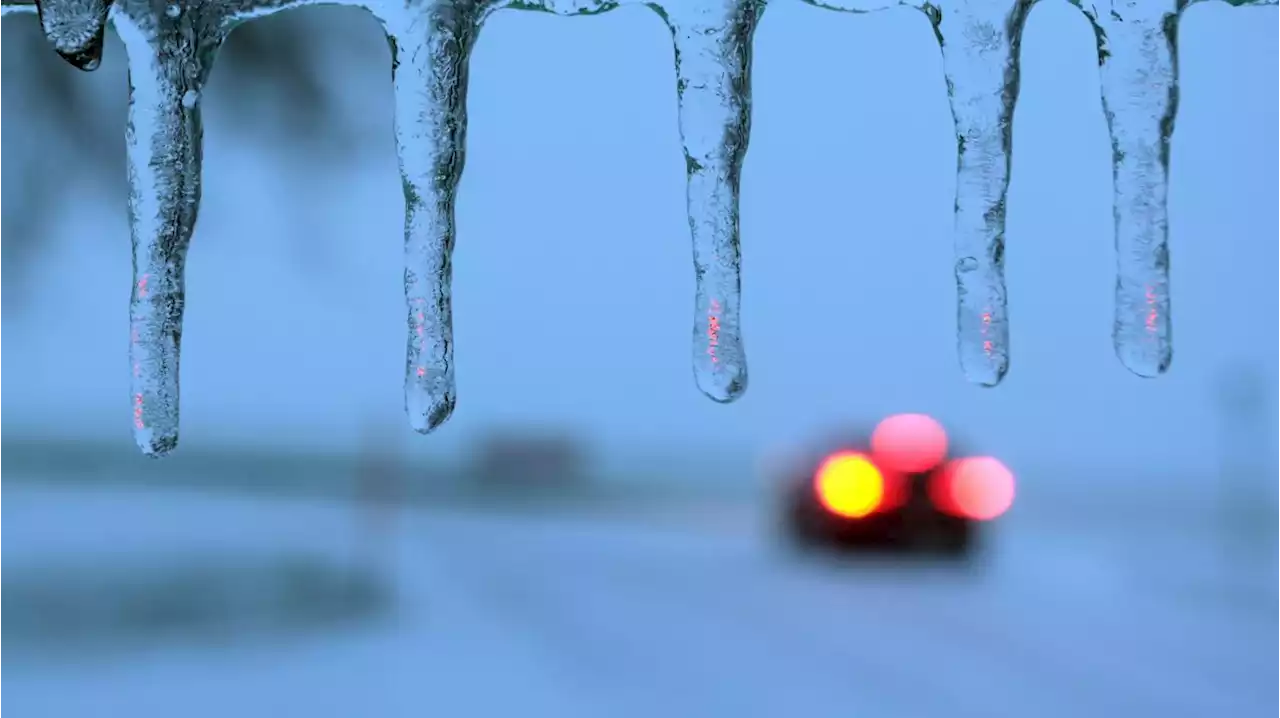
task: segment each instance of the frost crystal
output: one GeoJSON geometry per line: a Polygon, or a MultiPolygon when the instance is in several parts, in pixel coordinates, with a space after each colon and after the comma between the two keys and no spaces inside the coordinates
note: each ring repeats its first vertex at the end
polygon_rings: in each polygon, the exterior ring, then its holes
{"type": "Polygon", "coordinates": [[[42,30],[53,48],[66,60],[82,70],[91,71],[100,64],[104,41],[104,33],[110,6],[109,0],[46,0],[38,5],[42,30]]]}
{"type": "MultiPolygon", "coordinates": [[[[456,193],[465,160],[467,74],[470,52],[488,14],[511,7],[567,15],[598,14],[624,4],[645,4],[658,12],[672,31],[696,283],[693,360],[696,385],[714,401],[730,403],[746,390],[747,372],[740,317],[739,181],[749,138],[751,45],[766,0],[338,0],[371,11],[381,22],[392,46],[396,135],[405,201],[405,292],[409,319],[404,402],[412,427],[425,434],[447,421],[455,406],[450,285],[456,193]]],[[[44,0],[4,0],[3,13],[37,11],[46,37],[57,52],[82,71],[99,65],[108,15],[126,49],[131,84],[127,144],[134,275],[130,312],[133,417],[138,444],[146,454],[164,455],[178,444],[179,359],[186,257],[200,200],[201,92],[219,45],[240,22],[323,0],[44,0]]],[[[811,0],[811,5],[864,13],[903,5],[921,9],[932,24],[942,48],[958,151],[954,238],[959,356],[965,375],[975,383],[995,387],[1009,369],[1009,333],[1004,267],[1005,223],[1021,33],[1033,0],[811,0]]],[[[1097,34],[1103,101],[1113,144],[1117,271],[1114,343],[1123,365],[1142,377],[1166,372],[1172,359],[1166,208],[1170,141],[1177,104],[1176,28],[1180,12],[1198,0],[1070,0],[1090,18],[1097,34]]],[[[1275,5],[1279,0],[1225,0],[1233,5],[1275,5]]]]}

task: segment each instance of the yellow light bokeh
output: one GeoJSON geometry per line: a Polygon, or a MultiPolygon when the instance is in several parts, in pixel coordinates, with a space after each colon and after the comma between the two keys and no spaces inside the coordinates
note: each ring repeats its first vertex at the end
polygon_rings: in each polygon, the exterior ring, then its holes
{"type": "Polygon", "coordinates": [[[876,510],[884,499],[884,481],[879,469],[865,456],[855,453],[843,453],[832,457],[823,464],[816,477],[816,489],[819,499],[828,510],[837,515],[848,518],[863,518],[876,510]]]}

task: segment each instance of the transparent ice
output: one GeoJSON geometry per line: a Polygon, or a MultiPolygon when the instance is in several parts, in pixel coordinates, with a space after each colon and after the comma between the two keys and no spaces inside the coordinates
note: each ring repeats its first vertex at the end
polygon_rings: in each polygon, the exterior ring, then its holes
{"type": "MultiPolygon", "coordinates": [[[[625,4],[645,4],[660,14],[672,33],[696,285],[693,343],[693,372],[700,391],[717,402],[729,403],[746,391],[747,369],[741,327],[739,183],[750,131],[752,38],[766,0],[344,0],[374,13],[386,31],[392,52],[396,139],[405,200],[404,279],[408,319],[405,404],[412,428],[425,434],[447,421],[455,406],[450,279],[456,193],[465,162],[467,76],[470,53],[489,13],[507,8],[571,15],[598,14],[625,4]]],[[[54,49],[79,69],[92,70],[100,64],[104,23],[109,19],[125,45],[130,81],[127,145],[134,274],[130,313],[133,417],[137,442],[145,454],[162,456],[178,444],[179,368],[186,256],[198,214],[201,174],[200,95],[219,47],[237,24],[302,5],[339,3],[310,0],[42,0],[4,0],[4,13],[38,10],[42,28],[54,49]]],[[[995,387],[1009,370],[1009,331],[1004,266],[1005,224],[1021,34],[1034,0],[829,0],[810,3],[837,11],[868,12],[900,6],[923,10],[940,42],[957,139],[957,182],[954,239],[959,361],[969,381],[995,387]]],[[[1151,378],[1169,369],[1172,357],[1166,207],[1170,141],[1177,107],[1176,31],[1179,14],[1198,0],[1069,0],[1087,15],[1096,31],[1103,101],[1113,146],[1115,238],[1117,253],[1114,341],[1117,356],[1133,373],[1151,378]]],[[[1276,5],[1280,0],[1224,0],[1233,5],[1276,5]]]]}

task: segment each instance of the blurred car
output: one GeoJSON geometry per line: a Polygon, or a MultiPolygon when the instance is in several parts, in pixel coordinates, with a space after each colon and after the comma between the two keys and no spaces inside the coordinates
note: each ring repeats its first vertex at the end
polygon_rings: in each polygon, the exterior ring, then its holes
{"type": "Polygon", "coordinates": [[[585,478],[585,458],[581,444],[568,434],[515,431],[498,431],[490,434],[477,444],[471,462],[471,474],[481,487],[502,490],[528,490],[561,489],[581,484],[585,478]]]}
{"type": "Polygon", "coordinates": [[[851,431],[799,457],[772,467],[770,478],[780,490],[777,514],[785,540],[794,547],[850,550],[892,550],[965,559],[973,553],[985,525],[1003,515],[1014,503],[1014,475],[997,458],[969,453],[954,443],[938,421],[919,413],[890,416],[868,431],[851,431]]]}

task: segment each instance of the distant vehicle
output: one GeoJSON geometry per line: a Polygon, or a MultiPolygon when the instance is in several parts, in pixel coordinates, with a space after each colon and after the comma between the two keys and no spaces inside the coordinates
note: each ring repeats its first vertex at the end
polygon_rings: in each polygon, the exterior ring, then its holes
{"type": "Polygon", "coordinates": [[[1009,469],[994,457],[966,453],[952,442],[939,422],[922,414],[901,414],[884,419],[871,431],[857,431],[844,435],[799,459],[771,467],[775,475],[767,477],[781,488],[778,516],[784,536],[793,547],[851,550],[885,549],[966,559],[973,553],[983,525],[1003,515],[1013,503],[1015,479],[1009,469]]]}
{"type": "Polygon", "coordinates": [[[584,466],[586,462],[580,442],[565,434],[510,432],[494,432],[480,442],[472,458],[471,473],[481,486],[502,489],[537,489],[566,487],[581,483],[585,478],[584,466]]]}

